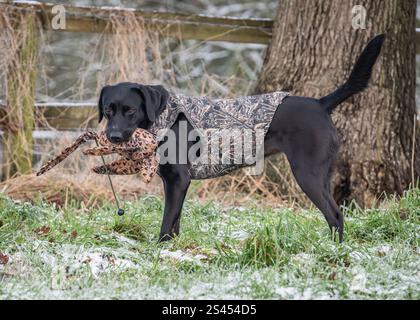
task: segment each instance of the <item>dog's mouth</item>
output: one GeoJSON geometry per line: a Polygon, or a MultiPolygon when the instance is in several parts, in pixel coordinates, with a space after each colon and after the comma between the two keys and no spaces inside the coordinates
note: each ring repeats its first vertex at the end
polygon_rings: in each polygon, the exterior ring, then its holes
{"type": "Polygon", "coordinates": [[[124,143],[125,142],[129,142],[127,141],[126,141],[118,139],[112,138],[114,139],[108,139],[108,141],[112,144],[114,144],[119,145],[124,143]]]}

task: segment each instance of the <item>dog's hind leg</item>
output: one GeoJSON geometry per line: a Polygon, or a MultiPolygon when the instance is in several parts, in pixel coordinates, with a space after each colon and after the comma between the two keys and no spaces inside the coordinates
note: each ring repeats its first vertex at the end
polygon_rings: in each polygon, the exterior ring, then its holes
{"type": "Polygon", "coordinates": [[[320,166],[315,159],[310,159],[300,153],[292,155],[288,155],[288,157],[292,170],[297,182],[303,191],[323,214],[332,232],[333,230],[337,231],[339,236],[339,241],[343,242],[344,222],[344,218],[333,198],[331,195],[329,186],[332,163],[332,159],[328,158],[320,166]]]}
{"type": "Polygon", "coordinates": [[[344,233],[344,216],[341,211],[339,207],[333,197],[331,191],[330,185],[331,181],[331,177],[333,170],[333,159],[331,159],[327,165],[328,172],[326,177],[324,180],[325,185],[325,189],[326,191],[324,196],[326,197],[328,201],[332,211],[333,211],[338,221],[338,226],[337,230],[339,235],[339,241],[341,242],[343,241],[344,233]]]}

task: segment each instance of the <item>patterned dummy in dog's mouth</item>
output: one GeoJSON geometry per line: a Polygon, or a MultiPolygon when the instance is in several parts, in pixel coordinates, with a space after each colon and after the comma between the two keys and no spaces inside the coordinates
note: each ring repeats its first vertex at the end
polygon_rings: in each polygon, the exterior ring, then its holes
{"type": "Polygon", "coordinates": [[[109,142],[104,131],[98,133],[90,131],[86,132],[76,139],[72,145],[66,148],[57,156],[49,161],[37,172],[37,176],[44,174],[63,161],[81,145],[89,141],[96,140],[99,146],[87,149],[83,151],[83,155],[96,156],[102,156],[114,154],[119,154],[122,158],[111,163],[97,166],[92,169],[97,174],[123,175],[140,174],[145,183],[149,183],[155,174],[157,170],[159,162],[155,152],[158,145],[155,136],[151,133],[142,129],[137,129],[128,142],[116,145],[109,142]]]}

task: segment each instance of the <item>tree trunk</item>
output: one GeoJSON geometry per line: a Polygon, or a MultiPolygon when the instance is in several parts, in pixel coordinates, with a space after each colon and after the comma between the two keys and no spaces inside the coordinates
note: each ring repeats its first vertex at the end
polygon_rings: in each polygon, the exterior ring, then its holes
{"type": "Polygon", "coordinates": [[[355,200],[362,206],[367,206],[384,194],[402,194],[420,175],[420,125],[417,125],[417,140],[414,133],[416,118],[415,89],[416,39],[415,34],[416,12],[416,0],[332,0],[280,0],[272,41],[268,50],[256,92],[267,92],[275,90],[283,90],[299,95],[320,98],[330,93],[346,80],[358,56],[364,47],[373,36],[382,33],[387,33],[387,39],[380,59],[374,69],[374,73],[368,90],[350,99],[335,111],[333,118],[339,132],[341,146],[332,188],[336,200],[340,202],[355,200]],[[356,15],[352,10],[358,4],[367,9],[366,29],[355,29],[352,23],[356,15]]]}

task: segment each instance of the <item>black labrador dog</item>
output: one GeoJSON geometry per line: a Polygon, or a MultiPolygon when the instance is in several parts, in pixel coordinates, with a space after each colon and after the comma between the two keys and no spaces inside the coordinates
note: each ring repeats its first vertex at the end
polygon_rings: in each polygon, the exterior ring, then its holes
{"type": "MultiPolygon", "coordinates": [[[[386,36],[380,34],[369,43],[357,61],[347,82],[331,94],[320,99],[294,96],[290,96],[278,107],[264,140],[265,156],[269,156],[283,152],[287,157],[294,175],[302,190],[324,215],[331,230],[338,232],[340,242],[343,241],[344,218],[330,191],[330,180],[334,162],[339,146],[337,133],[330,116],[336,107],[350,97],[364,90],[368,85],[374,64],[378,58],[386,36]]],[[[169,94],[162,86],[147,86],[130,83],[121,83],[116,85],[103,87],[99,101],[99,122],[105,117],[108,122],[106,131],[108,139],[113,143],[120,143],[128,140],[136,128],[149,129],[160,114],[165,110],[169,94]]],[[[166,241],[179,234],[181,213],[185,197],[191,181],[188,164],[161,164],[158,173],[164,182],[165,204],[164,213],[159,240],[166,241]]],[[[180,139],[179,130],[180,121],[189,121],[182,113],[171,129],[176,133],[177,145],[180,139]]],[[[195,142],[187,142],[188,150],[195,142]]],[[[188,122],[188,132],[194,128],[188,122]]],[[[180,151],[177,147],[177,158],[180,151]]]]}

